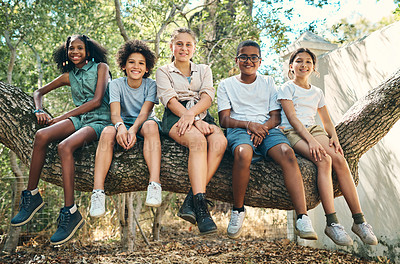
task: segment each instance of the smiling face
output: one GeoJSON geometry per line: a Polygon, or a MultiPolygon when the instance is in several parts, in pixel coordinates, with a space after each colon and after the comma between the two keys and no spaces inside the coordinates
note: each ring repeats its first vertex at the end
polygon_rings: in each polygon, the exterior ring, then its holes
{"type": "Polygon", "coordinates": [[[290,70],[293,74],[295,79],[298,78],[308,78],[310,75],[314,70],[315,64],[314,66],[313,60],[310,54],[306,52],[302,52],[297,54],[292,63],[293,64],[289,64],[290,70]]]}
{"type": "Polygon", "coordinates": [[[79,68],[83,67],[86,63],[86,48],[84,42],[78,38],[73,38],[70,43],[68,47],[68,56],[70,61],[78,68],[79,68]]]}
{"type": "MultiPolygon", "coordinates": [[[[243,62],[241,61],[237,58],[235,58],[235,61],[242,75],[250,76],[253,75],[255,76],[259,67],[261,63],[261,59],[260,59],[256,62],[251,62],[250,58],[243,62]]],[[[255,56],[260,56],[260,53],[258,48],[254,46],[244,46],[239,50],[238,55],[237,57],[244,56],[250,57],[255,56]]]]}
{"type": "Polygon", "coordinates": [[[142,79],[144,75],[148,70],[146,66],[146,60],[144,56],[140,53],[133,53],[129,55],[129,56],[124,67],[121,68],[126,72],[126,73],[128,80],[140,80],[142,79]]]}
{"type": "Polygon", "coordinates": [[[192,58],[195,51],[195,41],[191,35],[187,33],[179,33],[175,38],[170,45],[171,50],[177,62],[189,62],[191,58],[192,58]]]}

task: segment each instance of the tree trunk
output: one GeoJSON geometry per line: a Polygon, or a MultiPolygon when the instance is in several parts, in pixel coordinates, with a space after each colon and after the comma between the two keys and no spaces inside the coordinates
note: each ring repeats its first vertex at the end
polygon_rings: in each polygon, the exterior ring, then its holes
{"type": "Polygon", "coordinates": [[[170,205],[170,201],[172,197],[172,193],[168,193],[163,199],[161,206],[157,208],[155,214],[154,213],[153,225],[152,229],[153,241],[158,241],[160,238],[161,222],[162,218],[166,211],[169,205],[170,205]]]}
{"type": "MultiPolygon", "coordinates": [[[[400,70],[375,89],[371,90],[367,96],[350,109],[337,126],[338,135],[355,181],[358,184],[358,162],[362,154],[377,143],[390,129],[400,117],[400,70]]],[[[32,148],[32,141],[35,131],[39,128],[32,112],[34,108],[32,98],[25,94],[19,89],[0,82],[0,142],[16,152],[17,156],[25,163],[29,165],[32,148]]],[[[251,177],[246,195],[245,204],[258,207],[292,210],[293,206],[284,184],[281,167],[270,161],[261,161],[251,166],[251,177]]],[[[148,170],[143,157],[141,149],[135,148],[129,151],[119,151],[115,153],[114,159],[105,182],[106,194],[112,194],[145,190],[148,182],[148,170]]],[[[188,150],[168,138],[162,137],[162,155],[161,178],[163,190],[181,193],[186,193],[190,186],[187,174],[187,168],[188,150]]],[[[231,179],[233,156],[227,151],[216,173],[207,188],[207,197],[227,202],[232,202],[231,179]]],[[[92,144],[75,152],[74,156],[76,161],[76,190],[91,191],[93,184],[93,167],[96,144],[92,144]]],[[[320,203],[316,182],[316,167],[309,161],[299,156],[298,160],[304,183],[308,209],[316,207],[320,203]]],[[[61,168],[55,144],[50,144],[41,179],[62,186],[61,168]]],[[[335,178],[335,196],[341,195],[335,178]]]]}

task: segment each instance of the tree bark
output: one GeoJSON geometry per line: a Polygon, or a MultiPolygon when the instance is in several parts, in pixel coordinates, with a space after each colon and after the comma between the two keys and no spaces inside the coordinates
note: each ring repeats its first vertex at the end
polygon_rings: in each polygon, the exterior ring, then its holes
{"type": "MultiPolygon", "coordinates": [[[[381,139],[400,118],[400,70],[375,89],[371,90],[368,95],[349,110],[337,126],[337,132],[355,181],[358,184],[358,163],[361,156],[381,139]]],[[[25,164],[29,165],[34,133],[39,128],[32,113],[34,107],[32,98],[27,95],[17,88],[0,82],[0,142],[15,152],[25,164]]],[[[281,167],[270,161],[261,161],[251,165],[251,177],[246,195],[245,204],[252,206],[290,210],[293,206],[284,184],[281,167]]],[[[141,149],[136,146],[130,151],[117,151],[105,182],[105,192],[109,194],[145,190],[148,183],[148,170],[143,157],[141,149]]],[[[161,178],[163,190],[181,193],[186,193],[190,186],[187,173],[188,150],[168,138],[162,137],[162,155],[161,178]]],[[[232,202],[231,179],[233,156],[227,151],[216,173],[207,188],[207,197],[227,202],[232,202]]],[[[75,152],[74,156],[76,161],[76,190],[91,191],[93,184],[93,168],[95,151],[97,145],[94,143],[75,152]]],[[[298,160],[304,183],[308,209],[316,207],[320,202],[316,182],[316,167],[309,161],[299,156],[298,160]]],[[[41,179],[62,186],[61,168],[55,143],[49,146],[41,179]]],[[[335,188],[335,196],[341,195],[337,182],[334,176],[335,188]]]]}

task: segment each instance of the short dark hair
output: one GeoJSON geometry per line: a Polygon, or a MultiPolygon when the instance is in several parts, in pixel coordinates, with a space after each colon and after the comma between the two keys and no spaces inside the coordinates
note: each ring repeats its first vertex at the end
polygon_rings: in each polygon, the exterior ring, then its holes
{"type": "Polygon", "coordinates": [[[73,35],[68,37],[66,41],[61,46],[57,47],[53,54],[53,58],[57,65],[57,68],[63,73],[71,71],[76,66],[68,59],[68,49],[72,39],[79,39],[85,44],[86,56],[86,60],[93,60],[97,63],[103,62],[107,64],[107,50],[97,42],[91,39],[85,35],[73,35]]]}
{"type": "MultiPolygon", "coordinates": [[[[314,72],[315,70],[315,66],[317,62],[317,60],[316,56],[310,49],[306,48],[298,48],[298,49],[294,51],[291,55],[289,59],[289,65],[291,65],[295,59],[297,55],[304,52],[309,54],[312,59],[314,66],[314,72]]],[[[292,79],[293,75],[292,77],[293,73],[292,73],[289,68],[288,75],[289,79],[292,79]]],[[[317,76],[319,76],[319,74],[317,71],[317,76]]]]}
{"type": "Polygon", "coordinates": [[[251,46],[256,47],[259,51],[259,55],[261,58],[261,49],[258,43],[254,41],[250,40],[247,40],[243,41],[239,44],[237,48],[237,52],[236,56],[238,56],[241,48],[248,46],[251,46]]]}
{"type": "Polygon", "coordinates": [[[154,68],[156,61],[156,57],[154,53],[150,49],[146,43],[146,42],[139,40],[133,39],[135,40],[129,40],[124,43],[120,48],[117,53],[116,58],[117,56],[117,62],[120,68],[120,69],[124,71],[125,75],[127,75],[126,70],[123,70],[129,57],[132,53],[138,53],[142,54],[145,58],[146,62],[146,67],[148,70],[148,72],[144,74],[143,78],[146,78],[150,76],[153,68],[154,68]]]}

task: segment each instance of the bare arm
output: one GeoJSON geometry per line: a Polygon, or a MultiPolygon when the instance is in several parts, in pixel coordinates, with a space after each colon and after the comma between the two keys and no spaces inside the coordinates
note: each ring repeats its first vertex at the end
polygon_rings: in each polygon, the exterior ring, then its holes
{"type": "Polygon", "coordinates": [[[310,154],[314,157],[316,161],[319,160],[317,159],[322,160],[322,158],[321,154],[325,156],[327,155],[325,150],[320,144],[309,132],[306,128],[297,117],[294,106],[292,100],[281,99],[281,104],[284,111],[288,119],[290,124],[292,125],[294,129],[301,137],[304,140],[308,143],[310,151],[310,154]]]}
{"type": "Polygon", "coordinates": [[[99,107],[101,105],[107,85],[107,81],[109,76],[109,70],[108,65],[104,63],[100,63],[98,66],[98,75],[96,88],[94,96],[91,100],[58,117],[53,119],[50,123],[51,124],[55,123],[73,116],[77,116],[88,112],[99,107]]]}
{"type": "MultiPolygon", "coordinates": [[[[43,96],[49,92],[53,90],[66,85],[70,85],[69,78],[69,73],[64,73],[51,82],[38,89],[33,93],[33,97],[35,105],[36,110],[40,110],[43,108],[42,104],[43,96]]],[[[51,121],[51,118],[47,113],[43,112],[38,112],[36,113],[35,113],[38,123],[42,125],[47,124],[51,121]]]]}
{"type": "Polygon", "coordinates": [[[330,117],[326,106],[324,106],[318,109],[318,111],[319,115],[321,119],[325,130],[328,134],[329,138],[329,144],[330,146],[334,146],[335,150],[335,152],[338,152],[343,155],[343,151],[340,145],[340,143],[337,135],[336,130],[330,117]]]}

